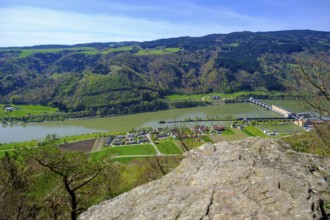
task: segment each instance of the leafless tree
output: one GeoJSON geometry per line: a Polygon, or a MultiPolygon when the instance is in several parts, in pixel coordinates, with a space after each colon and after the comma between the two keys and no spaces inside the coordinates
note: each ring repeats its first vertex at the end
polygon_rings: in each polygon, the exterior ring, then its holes
{"type": "MultiPolygon", "coordinates": [[[[296,80],[296,85],[295,89],[298,95],[310,108],[314,112],[321,118],[323,116],[330,117],[330,61],[329,56],[321,55],[316,59],[304,59],[300,58],[297,66],[294,70],[294,76],[296,80]]],[[[326,146],[330,148],[330,120],[324,120],[320,123],[314,123],[313,125],[318,136],[326,146]]]]}

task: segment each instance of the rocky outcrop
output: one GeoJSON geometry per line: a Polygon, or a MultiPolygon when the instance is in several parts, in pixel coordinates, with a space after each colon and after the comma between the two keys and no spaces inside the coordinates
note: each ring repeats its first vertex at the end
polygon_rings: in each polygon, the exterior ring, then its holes
{"type": "Polygon", "coordinates": [[[271,139],[251,138],[246,140],[233,142],[223,142],[215,144],[206,144],[185,154],[185,158],[177,168],[167,175],[160,179],[136,188],[113,199],[92,207],[80,216],[80,220],[95,219],[151,219],[200,219],[204,220],[211,219],[258,219],[262,220],[273,219],[327,219],[326,214],[330,212],[327,208],[330,201],[330,190],[329,186],[330,176],[330,158],[321,158],[311,155],[294,152],[285,144],[277,140],[271,139]]]}

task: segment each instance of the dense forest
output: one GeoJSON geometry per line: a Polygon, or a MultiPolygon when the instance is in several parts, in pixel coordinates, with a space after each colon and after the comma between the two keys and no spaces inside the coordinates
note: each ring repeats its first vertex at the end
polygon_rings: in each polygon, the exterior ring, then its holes
{"type": "Polygon", "coordinates": [[[305,31],[249,32],[239,32],[228,34],[215,34],[202,37],[185,37],[165,39],[146,42],[94,43],[69,46],[63,45],[51,45],[17,48],[0,48],[0,103],[29,104],[39,104],[57,107],[64,112],[83,112],[87,115],[119,114],[164,109],[168,107],[163,98],[167,95],[176,93],[187,94],[197,93],[220,92],[229,93],[239,91],[286,91],[286,85],[292,78],[290,73],[295,66],[299,65],[299,59],[314,58],[330,53],[330,32],[305,31]]]}

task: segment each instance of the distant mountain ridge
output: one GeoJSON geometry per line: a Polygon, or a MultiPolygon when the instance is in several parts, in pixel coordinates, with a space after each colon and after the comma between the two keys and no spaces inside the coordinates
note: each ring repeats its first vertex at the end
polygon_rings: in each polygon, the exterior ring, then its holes
{"type": "Polygon", "coordinates": [[[135,112],[166,108],[166,104],[162,100],[165,95],[176,93],[202,93],[215,91],[228,93],[238,91],[286,91],[285,83],[293,77],[289,74],[300,58],[308,59],[317,57],[321,54],[330,55],[330,32],[300,30],[298,31],[250,32],[238,32],[227,34],[214,34],[201,37],[184,37],[164,39],[144,42],[128,42],[92,43],[72,45],[44,45],[29,47],[0,48],[0,102],[26,103],[43,104],[59,107],[62,111],[99,111],[110,114],[135,112]]]}

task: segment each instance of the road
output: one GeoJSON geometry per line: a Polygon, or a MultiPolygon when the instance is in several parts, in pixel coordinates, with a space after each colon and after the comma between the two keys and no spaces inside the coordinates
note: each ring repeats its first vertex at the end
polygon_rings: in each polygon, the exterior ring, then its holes
{"type": "Polygon", "coordinates": [[[157,153],[156,155],[161,156],[165,156],[165,154],[162,154],[154,143],[151,138],[151,134],[149,133],[147,134],[146,135],[146,136],[149,140],[151,144],[155,149],[157,153]]]}
{"type": "Polygon", "coordinates": [[[93,147],[90,153],[100,151],[102,148],[104,144],[105,140],[105,138],[99,138],[95,140],[93,147]]]}

